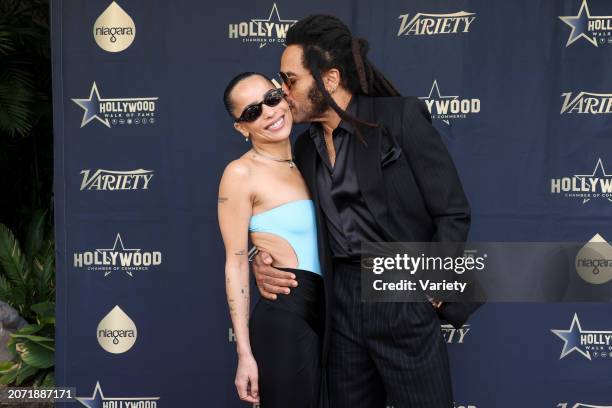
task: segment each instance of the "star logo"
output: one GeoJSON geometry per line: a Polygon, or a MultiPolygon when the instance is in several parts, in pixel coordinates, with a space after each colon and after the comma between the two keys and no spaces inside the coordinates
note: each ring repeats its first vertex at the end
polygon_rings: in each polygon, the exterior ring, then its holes
{"type": "Polygon", "coordinates": [[[582,37],[596,47],[599,47],[596,38],[595,30],[607,31],[606,27],[610,25],[604,25],[604,29],[596,29],[592,28],[592,22],[599,20],[612,20],[612,16],[593,16],[591,15],[588,7],[587,0],[583,0],[577,16],[559,16],[560,19],[572,29],[566,44],[566,48],[582,37]]]}
{"type": "Polygon", "coordinates": [[[108,119],[102,111],[101,106],[104,106],[104,112],[111,112],[117,104],[121,104],[123,106],[131,105],[142,101],[157,101],[158,97],[136,98],[101,98],[98,89],[96,82],[94,81],[88,98],[73,98],[72,101],[82,108],[84,112],[80,127],[80,129],[95,119],[110,129],[111,125],[108,119]]]}
{"type": "Polygon", "coordinates": [[[97,382],[93,393],[91,397],[76,397],[77,401],[83,405],[89,408],[101,408],[105,405],[107,405],[102,402],[109,401],[117,401],[119,402],[112,406],[122,406],[124,401],[129,402],[130,406],[134,406],[138,405],[142,401],[157,401],[161,398],[157,397],[146,397],[114,398],[110,398],[104,397],[100,384],[97,382]]]}
{"type": "MultiPolygon", "coordinates": [[[[418,98],[422,100],[425,100],[429,109],[431,114],[433,102],[427,103],[427,101],[431,101],[448,99],[452,100],[457,98],[460,96],[442,96],[438,86],[437,80],[434,80],[428,96],[418,98]],[[435,89],[435,95],[433,94],[435,89]]],[[[450,120],[441,120],[446,124],[450,126],[450,120]]]]}
{"type": "MultiPolygon", "coordinates": [[[[279,13],[278,8],[276,3],[274,3],[271,11],[267,19],[251,19],[251,21],[257,24],[268,25],[265,23],[282,24],[289,24],[289,26],[295,24],[298,20],[281,19],[279,13]],[[274,15],[274,20],[273,18],[274,15]]],[[[260,44],[260,49],[267,45],[267,41],[260,44]]],[[[277,35],[280,31],[277,24],[277,35]]],[[[284,34],[284,30],[283,31],[284,34]]]]}
{"type": "MultiPolygon", "coordinates": [[[[598,174],[598,168],[600,171],[600,173],[603,178],[611,178],[612,174],[607,174],[603,166],[602,160],[600,157],[592,174],[580,175],[574,175],[574,177],[579,178],[583,181],[586,177],[587,179],[588,180],[593,179],[598,174]]],[[[589,201],[590,199],[591,198],[587,198],[583,199],[583,204],[589,201]]],[[[608,198],[607,197],[608,201],[612,202],[612,198],[608,198]]],[[[601,179],[597,178],[597,182],[601,179]]]]}
{"type": "Polygon", "coordinates": [[[110,124],[108,120],[98,115],[99,111],[99,105],[102,100],[100,98],[96,83],[94,82],[88,99],[71,99],[79,106],[85,110],[84,115],[81,124],[81,128],[83,127],[93,120],[96,119],[106,126],[110,128],[110,124]]]}
{"type": "MultiPolygon", "coordinates": [[[[96,251],[104,256],[105,261],[110,261],[108,257],[110,252],[118,252],[117,250],[118,244],[120,247],[120,252],[124,253],[129,252],[140,252],[142,249],[130,248],[125,248],[123,241],[119,233],[118,232],[113,247],[114,248],[96,249],[96,251]]],[[[126,273],[131,277],[133,277],[132,271],[126,269],[126,273]]],[[[111,273],[111,271],[107,270],[104,275],[105,277],[111,273]]]]}
{"type": "Polygon", "coordinates": [[[574,351],[576,351],[592,362],[591,352],[586,348],[590,345],[601,344],[602,340],[610,345],[612,337],[612,331],[583,331],[580,324],[577,314],[575,313],[569,330],[564,330],[552,329],[551,332],[553,333],[564,341],[563,348],[559,359],[562,359],[574,351]],[[587,337],[596,337],[598,341],[591,340],[587,337]]]}

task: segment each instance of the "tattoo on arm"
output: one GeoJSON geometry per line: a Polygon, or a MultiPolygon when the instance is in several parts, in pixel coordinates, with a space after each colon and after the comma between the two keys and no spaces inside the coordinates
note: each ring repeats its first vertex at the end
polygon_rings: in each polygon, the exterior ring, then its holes
{"type": "Polygon", "coordinates": [[[218,197],[218,204],[221,204],[226,202],[227,200],[228,202],[228,198],[226,197],[218,197]]]}
{"type": "Polygon", "coordinates": [[[242,256],[243,256],[247,254],[247,251],[245,250],[241,250],[233,253],[235,254],[233,255],[242,256]]]}

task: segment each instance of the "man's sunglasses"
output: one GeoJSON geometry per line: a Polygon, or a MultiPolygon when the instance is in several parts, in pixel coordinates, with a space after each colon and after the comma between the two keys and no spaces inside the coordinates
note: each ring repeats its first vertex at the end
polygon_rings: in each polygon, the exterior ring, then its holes
{"type": "Polygon", "coordinates": [[[298,78],[308,74],[296,75],[292,75],[290,76],[284,72],[280,71],[282,72],[278,72],[278,74],[282,82],[286,85],[288,89],[291,89],[292,87],[298,79],[298,78]]]}
{"type": "Polygon", "coordinates": [[[262,112],[262,105],[264,104],[271,107],[277,106],[282,100],[284,96],[284,92],[280,89],[276,88],[269,91],[265,94],[262,101],[258,103],[250,105],[245,108],[240,116],[236,120],[236,122],[252,122],[256,120],[261,116],[262,112]]]}

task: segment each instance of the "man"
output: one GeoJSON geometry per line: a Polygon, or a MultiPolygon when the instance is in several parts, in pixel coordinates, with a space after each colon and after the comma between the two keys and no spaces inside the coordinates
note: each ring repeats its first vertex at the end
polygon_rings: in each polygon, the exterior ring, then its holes
{"type": "MultiPolygon", "coordinates": [[[[387,403],[397,408],[411,407],[446,408],[454,406],[447,354],[437,315],[447,308],[461,325],[470,312],[461,307],[453,312],[449,304],[361,302],[360,262],[362,242],[423,242],[436,241],[465,242],[469,230],[470,210],[454,165],[441,139],[431,124],[430,114],[423,103],[414,97],[402,98],[392,85],[367,59],[367,41],[353,38],[347,26],[333,16],[315,15],[299,21],[287,32],[286,47],[281,59],[281,79],[295,122],[311,122],[310,128],[298,137],[295,146],[295,160],[317,205],[319,252],[326,285],[326,332],[323,348],[323,364],[327,369],[330,408],[384,408],[387,403]]],[[[298,285],[290,274],[273,268],[268,254],[258,254],[253,268],[261,294],[270,300],[298,285]]]]}

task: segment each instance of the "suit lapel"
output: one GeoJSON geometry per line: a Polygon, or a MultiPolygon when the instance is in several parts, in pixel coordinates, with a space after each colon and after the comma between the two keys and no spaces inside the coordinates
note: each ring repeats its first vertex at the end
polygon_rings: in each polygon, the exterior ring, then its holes
{"type": "MultiPolygon", "coordinates": [[[[381,143],[382,135],[379,127],[374,127],[360,126],[361,133],[367,144],[358,139],[355,141],[354,158],[357,171],[358,182],[365,202],[377,222],[383,230],[384,234],[389,236],[389,231],[387,207],[380,160],[381,154],[381,143]]],[[[360,96],[356,96],[358,99],[358,117],[361,119],[371,123],[376,123],[374,115],[373,104],[372,98],[360,96]]]]}

